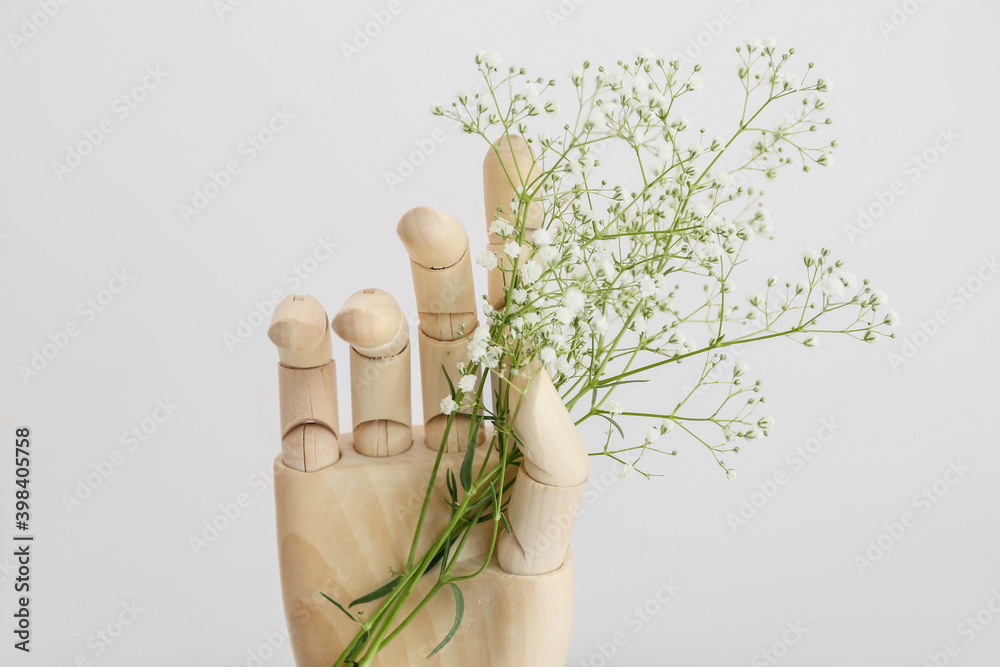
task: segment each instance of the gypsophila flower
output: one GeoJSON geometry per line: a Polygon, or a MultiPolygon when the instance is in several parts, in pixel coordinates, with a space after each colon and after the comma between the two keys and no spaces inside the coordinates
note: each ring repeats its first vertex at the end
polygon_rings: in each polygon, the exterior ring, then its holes
{"type": "Polygon", "coordinates": [[[654,279],[650,275],[645,275],[640,278],[639,284],[640,290],[640,295],[643,297],[652,297],[656,292],[656,284],[654,279]]]}
{"type": "Polygon", "coordinates": [[[535,229],[531,237],[532,242],[539,246],[546,246],[552,243],[553,239],[553,236],[550,230],[546,229],[535,229]]]}
{"type": "Polygon", "coordinates": [[[486,250],[478,253],[475,258],[478,265],[490,270],[497,268],[497,257],[495,253],[486,250]]]}
{"type": "Polygon", "coordinates": [[[474,390],[478,379],[476,375],[472,374],[462,375],[457,385],[457,386],[460,391],[468,393],[474,390]]]}
{"type": "MultiPolygon", "coordinates": [[[[455,102],[433,105],[431,113],[455,122],[464,133],[495,147],[525,142],[536,164],[501,159],[505,214],[486,213],[495,251],[476,254],[476,263],[492,272],[489,297],[478,300],[486,320],[458,333],[466,340],[468,356],[458,354],[456,391],[439,402],[443,414],[467,410],[465,418],[451,422],[460,440],[491,424],[497,453],[517,452],[509,379],[534,380],[534,369],[545,368],[556,392],[579,424],[594,418],[606,421],[588,453],[613,458],[620,476],[649,475],[639,467],[645,457],[663,453],[660,438],[678,423],[672,438],[704,446],[730,480],[737,475],[721,458],[770,435],[774,417],[757,415],[766,398],[741,358],[745,345],[777,337],[815,347],[822,335],[842,334],[871,343],[890,335],[900,316],[876,312],[889,299],[866,280],[862,283],[825,249],[805,252],[798,273],[742,300],[733,292],[758,236],[771,236],[774,227],[760,188],[795,164],[807,172],[816,165],[833,166],[836,142],[826,137],[830,83],[812,67],[798,67],[793,48],[777,54],[775,39],[752,38],[736,49],[738,80],[731,83],[741,99],[722,98],[695,105],[689,92],[703,88],[702,69],[684,59],[658,60],[645,48],[609,67],[582,61],[567,86],[518,67],[505,67],[499,54],[480,52],[475,61],[480,80],[475,93],[462,91],[455,102]],[[628,414],[616,399],[624,395],[643,404],[628,414]],[[552,117],[559,112],[560,96],[571,106],[566,124],[552,117]],[[681,113],[693,108],[709,111],[710,119],[689,119],[681,113]],[[489,304],[499,296],[507,308],[498,312],[489,304]],[[712,136],[705,125],[726,129],[724,136],[712,136]],[[647,414],[657,426],[639,420],[647,414]],[[668,386],[642,383],[659,379],[668,386]]],[[[492,523],[483,530],[499,531],[500,511],[482,510],[483,490],[506,488],[508,466],[482,465],[448,479],[452,522],[434,535],[417,535],[418,542],[451,544],[447,562],[455,562],[477,520],[492,523]]],[[[395,574],[402,583],[355,634],[353,653],[374,660],[404,620],[398,614],[418,602],[408,599],[426,569],[423,558],[395,574]]],[[[432,478],[421,519],[444,484],[432,478]]],[[[447,567],[436,583],[447,583],[447,567]]]]}
{"type": "Polygon", "coordinates": [[[490,233],[503,237],[508,237],[513,235],[514,230],[513,226],[503,219],[495,219],[491,224],[489,229],[490,233]]]}
{"type": "Polygon", "coordinates": [[[843,294],[845,285],[837,275],[830,274],[823,278],[821,287],[823,293],[829,296],[839,296],[843,294]]]}
{"type": "Polygon", "coordinates": [[[532,82],[525,83],[522,94],[528,103],[533,104],[538,100],[540,93],[538,86],[532,82]]]}
{"type": "Polygon", "coordinates": [[[484,64],[489,68],[496,70],[503,63],[503,58],[496,52],[492,52],[480,51],[479,57],[484,64]]]}
{"type": "Polygon", "coordinates": [[[445,415],[450,415],[454,412],[458,410],[458,405],[455,401],[452,396],[447,396],[441,400],[440,407],[441,413],[445,415]]]}
{"type": "Polygon", "coordinates": [[[584,294],[578,288],[571,288],[566,291],[563,302],[565,307],[574,315],[582,310],[586,302],[584,294]]]}
{"type": "Polygon", "coordinates": [[[538,263],[532,260],[527,262],[521,266],[520,271],[522,279],[525,284],[531,285],[541,276],[542,268],[538,263]]]}

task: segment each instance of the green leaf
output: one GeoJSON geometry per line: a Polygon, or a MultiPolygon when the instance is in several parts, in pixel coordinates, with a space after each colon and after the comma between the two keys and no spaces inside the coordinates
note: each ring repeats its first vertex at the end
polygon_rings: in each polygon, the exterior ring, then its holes
{"type": "Polygon", "coordinates": [[[476,439],[474,435],[470,440],[460,469],[459,477],[463,490],[468,491],[472,483],[472,468],[474,460],[474,456],[476,447],[476,439]]]}
{"type": "Polygon", "coordinates": [[[349,605],[349,609],[357,605],[371,602],[383,598],[395,589],[402,579],[401,575],[396,577],[376,590],[353,601],[349,605]]]}
{"type": "Polygon", "coordinates": [[[358,663],[352,659],[365,643],[369,636],[368,630],[366,630],[357,636],[350,646],[345,658],[344,664],[353,665],[357,667],[358,663]]]}
{"type": "Polygon", "coordinates": [[[457,483],[453,472],[449,467],[446,471],[446,485],[451,501],[450,505],[453,507],[458,504],[457,483]]]}
{"type": "Polygon", "coordinates": [[[456,616],[455,621],[449,633],[442,641],[426,658],[430,658],[444,648],[452,639],[459,627],[464,614],[464,599],[460,589],[455,583],[449,581],[449,586],[451,586],[454,592],[456,608],[456,616]]]}
{"type": "Polygon", "coordinates": [[[326,600],[330,602],[343,612],[349,618],[356,623],[360,623],[352,614],[339,603],[325,593],[321,592],[321,594],[326,600]]]}

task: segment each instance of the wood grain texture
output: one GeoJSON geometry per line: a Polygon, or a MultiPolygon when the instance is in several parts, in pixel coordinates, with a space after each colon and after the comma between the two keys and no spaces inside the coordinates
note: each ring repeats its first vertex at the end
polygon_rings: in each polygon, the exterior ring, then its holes
{"type": "MultiPolygon", "coordinates": [[[[403,569],[436,452],[424,446],[422,428],[414,427],[414,447],[398,455],[374,460],[354,452],[351,433],[341,435],[341,461],[316,473],[303,473],[285,466],[279,457],[274,463],[278,545],[285,608],[298,667],[329,667],[354,635],[358,627],[319,595],[321,591],[346,604],[391,580],[390,569],[403,569]]],[[[375,664],[384,667],[556,667],[565,663],[572,619],[573,589],[571,558],[568,554],[562,566],[545,576],[518,576],[503,571],[494,559],[482,575],[460,583],[465,599],[465,619],[451,644],[429,660],[424,659],[447,634],[454,620],[454,598],[446,588],[380,655],[375,664]]],[[[482,525],[467,546],[455,574],[475,570],[488,548],[487,524],[482,525]]],[[[426,550],[449,519],[446,506],[432,504],[420,549],[426,550]]],[[[433,583],[433,575],[425,578],[405,609],[410,611],[433,583]]],[[[459,470],[461,454],[445,454],[442,466],[459,470]]],[[[444,496],[444,473],[442,468],[437,492],[444,496]]],[[[372,614],[378,603],[359,606],[372,614]]]]}

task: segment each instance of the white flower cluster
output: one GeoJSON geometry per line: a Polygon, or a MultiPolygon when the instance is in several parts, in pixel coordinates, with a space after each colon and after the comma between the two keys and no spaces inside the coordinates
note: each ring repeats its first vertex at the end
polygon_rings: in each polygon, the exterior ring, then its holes
{"type": "MultiPolygon", "coordinates": [[[[819,343],[819,331],[836,331],[867,341],[875,340],[900,319],[895,313],[874,315],[888,301],[885,295],[830,258],[828,249],[802,253],[807,277],[795,285],[769,278],[766,290],[752,293],[744,307],[734,295],[734,272],[752,240],[772,234],[772,218],[753,179],[768,180],[789,164],[832,166],[835,141],[811,146],[812,133],[827,122],[829,80],[814,77],[812,66],[794,71],[791,50],[780,54],[773,39],[752,39],[738,49],[739,74],[746,97],[737,132],[727,136],[705,134],[680,113],[683,97],[704,88],[699,66],[684,70],[679,62],[665,62],[647,49],[639,49],[634,60],[606,68],[583,63],[568,76],[581,106],[575,123],[553,123],[559,104],[542,99],[555,84],[512,67],[503,75],[499,55],[482,53],[476,58],[490,94],[460,96],[450,109],[435,104],[433,112],[456,119],[465,131],[492,143],[491,127],[527,137],[540,169],[534,182],[516,186],[510,219],[495,219],[488,230],[502,239],[501,250],[477,253],[476,264],[502,275],[506,306],[499,312],[484,303],[485,322],[468,338],[470,364],[498,373],[511,373],[536,360],[546,366],[570,409],[591,404],[582,419],[597,416],[610,421],[609,440],[632,415],[610,397],[619,383],[636,379],[660,366],[703,354],[705,371],[694,393],[709,385],[729,388],[722,405],[743,403],[726,417],[719,409],[709,423],[720,430],[724,441],[713,446],[683,414],[683,404],[658,409],[659,425],[644,426],[637,445],[603,449],[628,472],[674,425],[705,444],[730,476],[736,475],[717,455],[740,450],[732,442],[766,436],[774,426],[773,417],[750,417],[760,403],[760,381],[748,382],[746,364],[736,363],[729,378],[717,378],[725,347],[783,335],[810,347],[819,343]],[[612,145],[635,157],[633,173],[603,170],[602,155],[612,145]],[[790,111],[770,128],[748,120],[787,97],[790,111]],[[837,329],[824,319],[850,307],[855,319],[837,329]],[[535,206],[543,212],[541,229],[526,229],[527,211],[535,206]],[[529,123],[550,123],[532,136],[529,123]],[[708,329],[704,339],[692,335],[699,326],[708,329]],[[698,296],[681,289],[694,281],[698,296]]],[[[476,374],[464,366],[457,390],[466,395],[476,392],[476,374]]]]}

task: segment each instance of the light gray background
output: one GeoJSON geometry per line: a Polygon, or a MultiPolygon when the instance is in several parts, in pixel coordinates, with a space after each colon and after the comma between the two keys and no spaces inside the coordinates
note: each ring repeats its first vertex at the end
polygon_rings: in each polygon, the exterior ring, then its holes
{"type": "MultiPolygon", "coordinates": [[[[607,664],[704,666],[770,664],[757,653],[781,640],[789,621],[809,629],[781,660],[782,665],[921,665],[953,639],[960,652],[948,664],[985,667],[1000,656],[1000,617],[970,636],[957,627],[1000,591],[999,446],[995,435],[997,286],[989,263],[1000,245],[995,207],[988,203],[997,186],[998,6],[993,0],[899,4],[898,31],[879,30],[894,14],[893,2],[760,0],[681,2],[401,2],[399,13],[349,62],[340,48],[387,3],[287,3],[247,0],[220,18],[211,2],[70,2],[16,52],[7,35],[40,9],[36,1],[8,0],[1,9],[0,281],[2,298],[0,541],[12,535],[12,429],[25,423],[33,427],[34,653],[12,651],[12,559],[1,555],[3,664],[67,665],[80,654],[100,665],[245,665],[282,622],[270,486],[253,477],[278,451],[275,354],[261,327],[231,353],[223,339],[274,289],[290,289],[281,277],[326,235],[340,246],[301,287],[334,310],[356,289],[373,285],[391,290],[411,316],[414,309],[405,254],[393,231],[400,214],[414,205],[440,206],[468,222],[473,247],[484,244],[479,167],[485,146],[429,115],[428,106],[476,83],[472,55],[485,48],[543,75],[561,77],[584,58],[611,64],[643,45],[668,58],[702,33],[705,88],[689,116],[712,132],[731,128],[736,44],[750,35],[774,36],[835,82],[832,135],[842,143],[834,169],[788,174],[768,188],[777,241],[756,241],[750,277],[799,278],[799,250],[824,244],[887,292],[903,319],[899,339],[874,346],[828,338],[816,351],[781,342],[746,351],[754,374],[764,377],[777,431],[730,460],[740,477],[728,482],[701,447],[671,435],[680,456],[656,464],[663,478],[618,480],[584,509],[575,537],[577,601],[570,665],[603,665],[599,647],[621,630],[628,641],[607,664]],[[206,211],[185,224],[177,208],[232,158],[244,169],[206,211]],[[116,129],[60,183],[51,165],[105,117],[116,129]],[[254,162],[242,162],[238,144],[266,124],[274,108],[287,108],[295,119],[254,162]],[[39,376],[23,383],[16,370],[71,321],[82,329],[39,376]],[[196,556],[188,541],[242,492],[251,503],[218,539],[196,556]],[[736,535],[726,518],[780,469],[790,479],[736,535]],[[917,520],[875,565],[860,574],[853,560],[908,510],[917,520]],[[117,448],[125,462],[72,513],[61,500],[117,448]],[[168,398],[180,407],[136,452],[126,452],[119,438],[168,398]],[[392,192],[384,176],[440,126],[446,140],[392,192]],[[124,121],[111,111],[114,100],[140,83],[149,65],[169,74],[124,121]],[[123,269],[135,279],[90,323],[76,309],[123,269]],[[875,223],[851,240],[844,230],[898,178],[905,190],[875,223]],[[99,657],[92,636],[133,600],[144,611],[99,657]],[[951,461],[970,468],[925,514],[912,497],[941,478],[951,461]],[[842,425],[812,460],[798,470],[785,457],[820,433],[824,418],[842,425]],[[637,631],[632,613],[671,579],[682,589],[637,631]],[[915,181],[908,162],[950,129],[956,138],[915,181]],[[888,355],[903,350],[906,338],[917,353],[894,369],[888,355]],[[735,18],[716,36],[707,30],[725,9],[735,18]],[[917,333],[940,310],[945,318],[931,336],[917,333]],[[955,286],[971,280],[973,299],[956,298],[955,286]]],[[[665,402],[677,396],[679,381],[666,372],[658,380],[665,402]]],[[[263,664],[292,665],[287,644],[263,664]]],[[[340,395],[348,396],[346,364],[341,364],[340,395]]]]}

